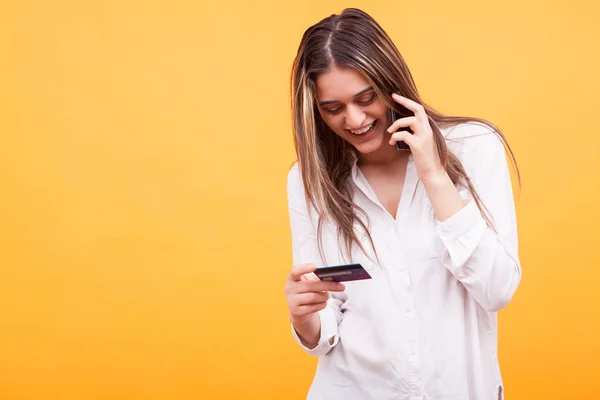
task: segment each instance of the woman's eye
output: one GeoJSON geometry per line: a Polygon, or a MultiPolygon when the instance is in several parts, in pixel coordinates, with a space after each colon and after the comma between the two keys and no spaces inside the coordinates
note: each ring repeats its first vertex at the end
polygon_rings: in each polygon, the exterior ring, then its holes
{"type": "Polygon", "coordinates": [[[342,107],[337,107],[339,108],[331,109],[325,109],[326,112],[330,114],[338,114],[342,109],[342,107]]]}
{"type": "Polygon", "coordinates": [[[358,100],[358,104],[363,105],[368,105],[372,103],[375,99],[376,96],[374,95],[369,98],[370,99],[359,101],[358,100]]]}

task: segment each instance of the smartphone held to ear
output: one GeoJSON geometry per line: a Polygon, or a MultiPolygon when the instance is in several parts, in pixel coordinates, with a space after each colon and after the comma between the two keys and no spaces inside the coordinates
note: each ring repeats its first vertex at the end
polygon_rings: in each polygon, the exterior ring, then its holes
{"type": "MultiPolygon", "coordinates": [[[[410,116],[412,116],[412,113],[410,111],[406,110],[406,115],[402,115],[393,109],[391,109],[392,124],[396,120],[410,116]]],[[[404,142],[403,141],[399,141],[395,143],[395,145],[396,149],[402,151],[411,151],[410,147],[404,142]]],[[[402,127],[397,130],[399,131],[403,130],[407,131],[412,134],[414,133],[410,127],[402,127]]]]}

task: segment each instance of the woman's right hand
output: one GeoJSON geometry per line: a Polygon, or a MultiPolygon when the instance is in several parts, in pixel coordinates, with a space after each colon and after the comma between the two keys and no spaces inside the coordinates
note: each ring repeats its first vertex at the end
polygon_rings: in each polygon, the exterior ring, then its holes
{"type": "Polygon", "coordinates": [[[329,292],[341,292],[345,290],[345,286],[341,283],[326,281],[322,281],[313,273],[316,268],[315,264],[302,264],[293,266],[288,276],[285,288],[286,298],[290,314],[290,321],[293,323],[301,323],[307,320],[313,314],[325,308],[329,297],[329,292]]]}
{"type": "Polygon", "coordinates": [[[329,297],[329,292],[341,292],[345,290],[345,286],[341,283],[326,281],[322,281],[313,273],[317,267],[313,264],[301,264],[293,266],[287,280],[285,288],[285,292],[289,310],[289,318],[302,342],[308,347],[313,348],[318,344],[320,336],[320,319],[317,312],[325,308],[329,297]]]}

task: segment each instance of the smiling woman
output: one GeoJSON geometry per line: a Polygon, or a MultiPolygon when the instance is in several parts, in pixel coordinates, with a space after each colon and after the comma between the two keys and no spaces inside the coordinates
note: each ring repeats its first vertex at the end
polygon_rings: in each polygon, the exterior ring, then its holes
{"type": "Polygon", "coordinates": [[[389,117],[389,111],[383,102],[377,101],[377,96],[374,89],[365,77],[353,69],[340,69],[334,66],[331,69],[318,76],[316,80],[317,91],[316,95],[323,120],[339,136],[351,144],[362,154],[368,154],[379,149],[383,149],[382,143],[385,139],[384,134],[386,126],[381,121],[386,122],[389,117]],[[377,135],[378,141],[371,140],[377,135]]]}
{"type": "Polygon", "coordinates": [[[497,358],[497,312],[510,301],[520,281],[521,269],[518,256],[516,219],[505,147],[511,152],[502,133],[490,122],[475,118],[445,116],[425,104],[419,95],[409,69],[387,34],[369,15],[358,9],[346,9],[339,15],[331,15],[308,29],[302,38],[292,72],[293,129],[298,160],[288,175],[288,195],[294,262],[286,284],[286,294],[294,338],[310,354],[321,357],[308,397],[312,399],[435,399],[474,400],[503,398],[503,386],[497,358]],[[370,272],[371,280],[342,283],[320,281],[314,274],[316,265],[359,263],[370,272]],[[410,151],[397,151],[397,142],[404,142],[410,151]]]}

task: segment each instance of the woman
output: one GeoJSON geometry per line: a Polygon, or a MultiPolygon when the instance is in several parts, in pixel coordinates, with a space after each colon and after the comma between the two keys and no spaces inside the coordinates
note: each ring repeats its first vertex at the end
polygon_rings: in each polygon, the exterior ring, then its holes
{"type": "Polygon", "coordinates": [[[288,174],[288,194],[294,261],[285,289],[294,338],[310,354],[320,357],[308,399],[398,399],[479,400],[504,398],[497,354],[497,312],[509,302],[519,284],[521,271],[518,258],[516,221],[510,176],[504,148],[505,138],[492,124],[482,119],[446,116],[423,104],[406,64],[386,33],[368,14],[356,9],[347,9],[310,27],[302,38],[292,72],[293,127],[298,161],[288,174]],[[341,283],[321,281],[313,274],[317,265],[360,263],[373,279],[341,283]],[[410,151],[399,151],[394,144],[405,143],[410,151]],[[393,123],[391,110],[402,116],[393,123]]]}

